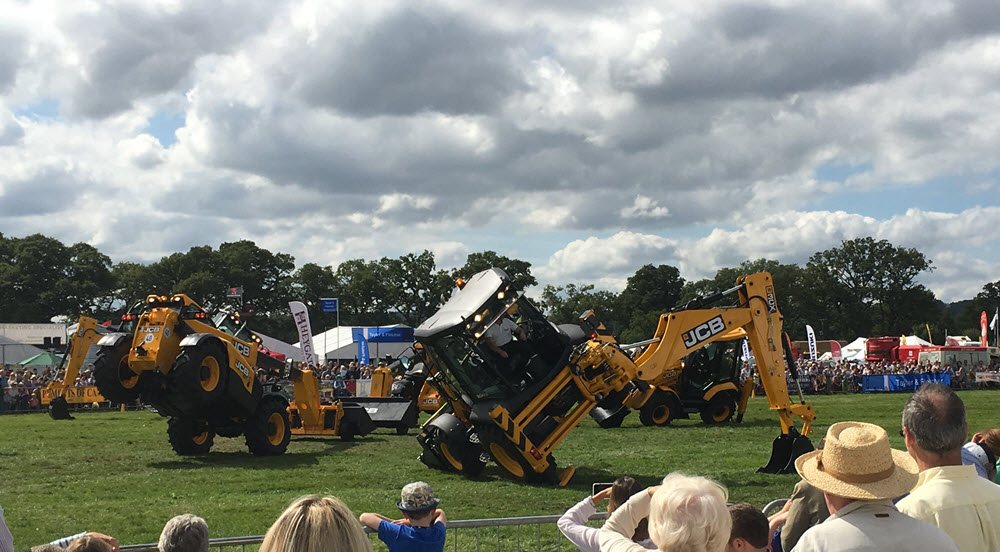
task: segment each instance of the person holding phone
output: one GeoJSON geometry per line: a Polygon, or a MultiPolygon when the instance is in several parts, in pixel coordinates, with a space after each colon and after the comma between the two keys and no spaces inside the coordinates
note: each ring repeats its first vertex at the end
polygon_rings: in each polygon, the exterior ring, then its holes
{"type": "MultiPolygon", "coordinates": [[[[600,552],[599,540],[600,529],[585,525],[590,517],[596,513],[598,505],[604,500],[608,500],[607,512],[609,515],[636,493],[644,489],[634,478],[623,476],[616,479],[614,483],[594,483],[591,496],[586,497],[564,513],[557,522],[558,528],[581,552],[600,552]]],[[[655,549],[656,545],[649,539],[646,519],[636,528],[632,540],[648,549],[655,549]]]]}

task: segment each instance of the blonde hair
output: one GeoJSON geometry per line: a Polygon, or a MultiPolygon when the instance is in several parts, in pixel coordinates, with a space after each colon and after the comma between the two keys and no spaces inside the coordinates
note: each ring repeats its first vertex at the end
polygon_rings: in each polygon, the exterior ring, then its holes
{"type": "Polygon", "coordinates": [[[267,532],[258,552],[372,552],[370,539],[365,535],[359,522],[352,512],[340,499],[330,496],[307,495],[296,499],[278,518],[267,532]]]}
{"type": "Polygon", "coordinates": [[[732,524],[732,518],[727,507],[728,491],[720,483],[703,477],[689,476],[679,473],[672,473],[665,477],[661,486],[653,495],[650,502],[649,531],[650,537],[660,550],[669,550],[673,552],[720,552],[724,550],[729,540],[732,524]]]}

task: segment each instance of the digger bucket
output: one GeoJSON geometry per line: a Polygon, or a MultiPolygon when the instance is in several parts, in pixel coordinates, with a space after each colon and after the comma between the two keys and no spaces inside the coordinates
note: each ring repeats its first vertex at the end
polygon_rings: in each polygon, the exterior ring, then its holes
{"type": "Polygon", "coordinates": [[[812,443],[806,436],[800,434],[793,427],[788,434],[779,435],[773,442],[771,456],[767,464],[756,471],[759,473],[782,474],[795,472],[795,460],[804,453],[814,450],[812,443]]]}

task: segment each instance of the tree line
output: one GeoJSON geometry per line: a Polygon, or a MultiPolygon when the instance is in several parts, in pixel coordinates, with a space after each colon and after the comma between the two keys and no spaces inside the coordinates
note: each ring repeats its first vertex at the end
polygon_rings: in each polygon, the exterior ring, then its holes
{"type": "MultiPolygon", "coordinates": [[[[450,295],[456,278],[466,277],[493,266],[504,269],[522,290],[537,285],[529,262],[486,251],[469,254],[463,267],[438,269],[431,251],[373,260],[353,259],[334,267],[308,263],[296,268],[292,255],[272,252],[246,240],[222,244],[218,248],[199,246],[163,257],[154,263],[114,262],[106,255],[84,242],[68,245],[39,233],[21,238],[0,235],[0,322],[48,322],[55,316],[113,319],[148,294],[185,293],[209,309],[232,302],[226,297],[229,287],[243,287],[242,310],[253,315],[253,329],[289,342],[297,339],[286,304],[293,299],[307,303],[315,332],[335,326],[338,314],[320,312],[320,298],[339,297],[341,325],[383,325],[402,323],[415,326],[432,314],[450,295]]],[[[748,260],[735,267],[721,268],[713,278],[686,282],[675,266],[648,264],[635,271],[620,294],[583,284],[547,285],[539,293],[529,292],[552,322],[573,323],[586,309],[593,309],[623,343],[650,338],[661,314],[709,293],[731,288],[739,275],[768,270],[772,275],[786,330],[795,339],[805,339],[805,324],[811,324],[821,339],[852,339],[858,336],[914,334],[926,337],[928,326],[936,343],[943,343],[944,332],[979,335],[979,313],[1000,305],[1000,281],[985,284],[979,295],[958,307],[946,305],[915,279],[933,266],[921,252],[868,237],[844,241],[837,247],[815,253],[804,266],[766,259],[748,260]]]]}

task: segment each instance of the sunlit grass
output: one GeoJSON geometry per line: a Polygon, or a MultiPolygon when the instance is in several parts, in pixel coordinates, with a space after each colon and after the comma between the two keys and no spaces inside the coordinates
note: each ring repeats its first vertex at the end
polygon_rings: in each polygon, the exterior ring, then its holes
{"type": "MultiPolygon", "coordinates": [[[[418,478],[430,482],[450,519],[559,514],[589,492],[592,482],[607,481],[626,473],[652,485],[669,472],[677,470],[717,478],[729,488],[731,502],[747,501],[761,507],[770,500],[788,495],[798,478],[794,475],[761,475],[754,470],[766,463],[779,426],[764,399],[754,398],[741,425],[704,426],[696,416],[667,428],[645,428],[632,413],[620,429],[602,430],[588,418],[554,451],[559,465],[576,465],[578,471],[567,488],[538,487],[504,479],[495,465],[489,465],[480,479],[471,480],[427,468],[416,459],[421,450],[413,434],[403,437],[384,429],[351,443],[335,438],[294,438],[285,456],[260,458],[248,454],[242,438],[217,438],[211,454],[201,457],[177,457],[166,442],[166,420],[150,412],[80,412],[72,421],[54,421],[44,414],[0,416],[0,498],[17,550],[86,530],[111,533],[124,544],[155,543],[166,519],[190,511],[207,519],[212,537],[262,535],[282,510],[297,496],[311,492],[340,496],[355,512],[376,511],[392,515],[401,486],[418,478]]],[[[896,448],[904,448],[898,433],[900,412],[907,394],[808,396],[818,414],[812,440],[817,440],[832,422],[847,420],[869,421],[886,427],[896,448]]],[[[962,392],[967,406],[970,432],[1000,425],[1000,413],[992,406],[1000,394],[992,391],[962,392]]]]}

